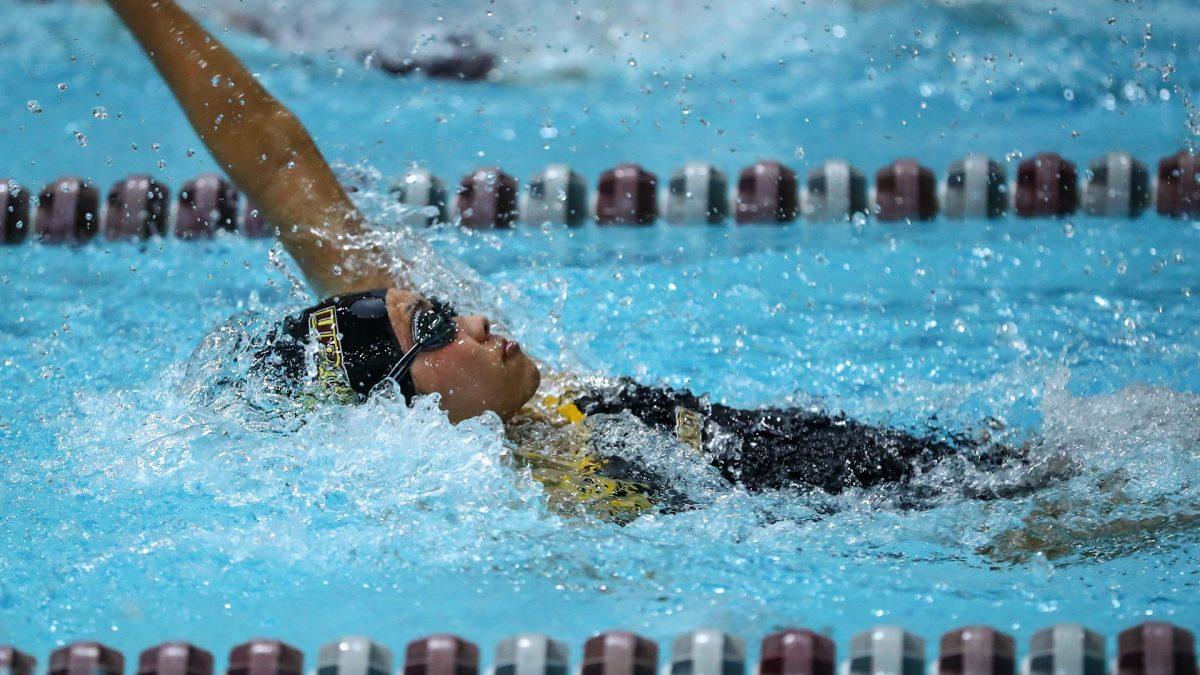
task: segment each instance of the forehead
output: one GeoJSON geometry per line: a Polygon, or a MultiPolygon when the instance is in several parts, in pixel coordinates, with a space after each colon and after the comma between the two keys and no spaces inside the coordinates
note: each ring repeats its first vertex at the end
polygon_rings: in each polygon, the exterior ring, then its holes
{"type": "Polygon", "coordinates": [[[453,317],[457,317],[458,313],[453,306],[438,299],[429,297],[416,292],[398,289],[393,289],[388,293],[392,307],[399,310],[399,317],[403,323],[413,320],[415,310],[419,309],[434,310],[440,315],[453,317]]]}
{"type": "Polygon", "coordinates": [[[429,302],[423,295],[412,291],[396,289],[394,291],[398,306],[403,309],[404,315],[409,315],[414,308],[420,304],[429,302]]]}

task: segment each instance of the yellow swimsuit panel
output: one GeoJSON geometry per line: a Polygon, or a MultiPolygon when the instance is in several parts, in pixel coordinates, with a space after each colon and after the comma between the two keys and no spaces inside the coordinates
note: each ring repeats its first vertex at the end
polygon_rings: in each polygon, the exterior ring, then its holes
{"type": "Polygon", "coordinates": [[[589,451],[586,416],[568,397],[551,395],[528,407],[510,427],[509,437],[514,446],[511,450],[514,465],[530,468],[531,476],[545,487],[550,509],[565,515],[591,514],[603,519],[624,524],[656,506],[651,498],[652,489],[648,485],[604,475],[606,460],[589,451]]]}

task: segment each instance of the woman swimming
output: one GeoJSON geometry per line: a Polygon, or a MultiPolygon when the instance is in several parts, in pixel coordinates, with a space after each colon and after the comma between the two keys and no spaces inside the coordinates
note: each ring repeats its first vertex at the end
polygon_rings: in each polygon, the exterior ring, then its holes
{"type": "Polygon", "coordinates": [[[766,408],[747,411],[713,403],[687,392],[617,380],[555,374],[546,376],[518,344],[492,332],[485,316],[458,316],[449,305],[409,290],[408,261],[395,261],[377,247],[363,244],[364,222],[298,118],[272,97],[231,53],[171,0],[109,0],[161,73],[218,163],[279,230],[280,239],[316,292],[328,299],[284,321],[255,355],[255,366],[284,391],[339,401],[360,401],[382,388],[396,387],[405,400],[434,393],[453,423],[491,412],[506,422],[514,458],[550,489],[552,503],[569,507],[580,505],[622,521],[650,507],[683,508],[687,503],[661,475],[631,459],[603,426],[618,417],[673,437],[676,448],[714,466],[725,480],[752,490],[819,488],[834,494],[849,488],[907,481],[949,456],[962,457],[976,465],[1025,460],[1021,451],[972,439],[925,436],[805,409],[766,408]]]}

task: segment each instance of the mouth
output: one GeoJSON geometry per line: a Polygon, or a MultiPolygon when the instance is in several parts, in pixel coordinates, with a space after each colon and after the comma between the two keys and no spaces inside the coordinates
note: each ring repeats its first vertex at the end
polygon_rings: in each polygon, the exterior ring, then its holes
{"type": "Polygon", "coordinates": [[[521,352],[521,347],[519,343],[502,338],[501,350],[504,358],[506,360],[521,352]]]}

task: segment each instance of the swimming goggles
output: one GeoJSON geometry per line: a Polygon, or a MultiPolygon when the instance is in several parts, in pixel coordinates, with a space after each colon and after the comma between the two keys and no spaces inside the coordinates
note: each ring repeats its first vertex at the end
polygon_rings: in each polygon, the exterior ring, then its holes
{"type": "Polygon", "coordinates": [[[406,376],[419,353],[438,349],[452,343],[457,336],[458,326],[454,319],[456,315],[452,306],[435,299],[431,299],[426,303],[419,303],[412,311],[410,326],[413,347],[405,353],[388,374],[388,378],[399,382],[406,376]]]}

